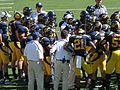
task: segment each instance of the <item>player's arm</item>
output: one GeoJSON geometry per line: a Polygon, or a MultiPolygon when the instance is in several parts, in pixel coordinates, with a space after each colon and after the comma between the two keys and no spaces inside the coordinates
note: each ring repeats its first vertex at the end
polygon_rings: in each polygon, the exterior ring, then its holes
{"type": "Polygon", "coordinates": [[[109,35],[113,34],[112,33],[108,33],[104,36],[106,37],[101,41],[101,45],[103,45],[106,51],[109,51],[109,44],[110,46],[109,41],[109,35]]]}
{"type": "Polygon", "coordinates": [[[96,50],[96,45],[91,41],[90,40],[90,44],[94,50],[95,48],[96,50]]]}
{"type": "Polygon", "coordinates": [[[69,52],[73,53],[74,52],[74,48],[72,47],[71,42],[68,42],[64,45],[64,49],[69,52]]]}
{"type": "Polygon", "coordinates": [[[2,43],[2,34],[0,32],[0,43],[2,43]]]}
{"type": "Polygon", "coordinates": [[[17,39],[20,40],[19,38],[19,34],[17,29],[15,32],[16,36],[17,39]]]}
{"type": "Polygon", "coordinates": [[[54,44],[50,50],[51,62],[51,67],[55,66],[54,65],[55,59],[55,55],[57,47],[56,44],[58,43],[54,44]]]}
{"type": "Polygon", "coordinates": [[[97,45],[98,40],[93,40],[93,44],[96,45],[97,45]]]}
{"type": "Polygon", "coordinates": [[[50,50],[50,55],[53,56],[51,55],[55,54],[57,47],[55,43],[50,50]]]}
{"type": "Polygon", "coordinates": [[[96,45],[91,41],[90,42],[90,46],[92,47],[88,52],[88,53],[93,52],[93,54],[96,49],[96,45]]]}
{"type": "Polygon", "coordinates": [[[2,40],[2,31],[0,29],[0,45],[4,46],[5,45],[3,41],[2,40]]]}

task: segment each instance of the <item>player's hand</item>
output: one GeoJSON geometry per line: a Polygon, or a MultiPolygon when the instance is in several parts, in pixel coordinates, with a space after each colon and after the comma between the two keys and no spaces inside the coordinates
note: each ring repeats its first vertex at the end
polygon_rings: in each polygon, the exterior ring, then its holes
{"type": "Polygon", "coordinates": [[[3,42],[0,43],[1,46],[5,46],[5,43],[3,42]]]}
{"type": "Polygon", "coordinates": [[[40,58],[39,63],[41,66],[43,71],[45,71],[45,67],[44,63],[42,59],[41,60],[40,58]]]}

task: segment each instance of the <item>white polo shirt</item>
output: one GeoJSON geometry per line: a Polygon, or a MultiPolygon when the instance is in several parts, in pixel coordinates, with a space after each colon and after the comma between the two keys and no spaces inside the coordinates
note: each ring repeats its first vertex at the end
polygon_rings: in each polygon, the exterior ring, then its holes
{"type": "Polygon", "coordinates": [[[64,51],[64,46],[66,42],[69,42],[65,39],[61,39],[57,41],[57,42],[50,51],[50,53],[55,53],[55,57],[57,61],[58,58],[58,60],[62,60],[64,57],[66,60],[70,60],[71,56],[70,53],[65,50],[64,51]]]}
{"type": "Polygon", "coordinates": [[[39,61],[39,59],[43,59],[43,48],[41,44],[36,40],[31,40],[33,41],[28,42],[26,45],[24,52],[24,56],[28,57],[27,58],[27,60],[39,61]]]}

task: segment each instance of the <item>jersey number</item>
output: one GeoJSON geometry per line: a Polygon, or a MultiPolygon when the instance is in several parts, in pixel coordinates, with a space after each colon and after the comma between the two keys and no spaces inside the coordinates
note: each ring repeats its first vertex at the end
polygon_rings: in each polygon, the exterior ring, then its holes
{"type": "Polygon", "coordinates": [[[113,42],[112,47],[120,47],[120,43],[118,42],[120,42],[120,38],[112,38],[112,44],[113,42]]]}
{"type": "Polygon", "coordinates": [[[84,40],[82,39],[78,39],[74,40],[74,49],[76,50],[80,50],[84,49],[84,40]]]}

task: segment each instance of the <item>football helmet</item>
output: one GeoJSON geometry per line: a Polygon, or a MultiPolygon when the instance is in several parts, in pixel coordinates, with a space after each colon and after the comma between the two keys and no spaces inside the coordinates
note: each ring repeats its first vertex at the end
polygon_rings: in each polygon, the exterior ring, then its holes
{"type": "Polygon", "coordinates": [[[108,24],[110,20],[110,18],[107,14],[103,13],[105,14],[102,14],[99,16],[100,20],[101,23],[104,24],[108,24]]]}
{"type": "Polygon", "coordinates": [[[24,26],[28,27],[28,26],[33,24],[33,21],[31,17],[26,16],[22,18],[21,21],[23,25],[24,26]]]}
{"type": "Polygon", "coordinates": [[[100,31],[102,29],[102,25],[100,21],[96,21],[93,25],[93,30],[96,31],[100,31]]]}
{"type": "Polygon", "coordinates": [[[89,5],[91,6],[87,6],[86,11],[88,11],[90,15],[94,15],[95,7],[96,6],[89,5]]]}
{"type": "Polygon", "coordinates": [[[15,20],[19,20],[24,16],[19,12],[15,12],[14,17],[15,20]]]}
{"type": "Polygon", "coordinates": [[[92,16],[87,16],[85,20],[87,22],[85,23],[90,23],[91,21],[91,23],[95,22],[95,18],[92,16]]]}
{"type": "Polygon", "coordinates": [[[108,24],[103,24],[102,27],[101,31],[102,30],[106,32],[110,31],[110,26],[108,24]]]}
{"type": "Polygon", "coordinates": [[[120,22],[120,14],[115,13],[113,14],[112,14],[110,18],[112,22],[115,21],[116,21],[120,22]]]}
{"type": "Polygon", "coordinates": [[[88,34],[93,31],[93,23],[86,23],[85,30],[87,34],[88,34]]]}
{"type": "Polygon", "coordinates": [[[74,15],[72,11],[66,11],[66,14],[70,14],[73,18],[74,16],[74,15]]]}
{"type": "Polygon", "coordinates": [[[113,12],[120,15],[120,11],[117,11],[113,12]]]}
{"type": "Polygon", "coordinates": [[[30,32],[39,31],[39,26],[37,25],[34,25],[30,26],[30,32]]]}
{"type": "Polygon", "coordinates": [[[38,15],[38,23],[41,24],[45,24],[48,19],[48,15],[46,13],[42,13],[38,15]]]}
{"type": "Polygon", "coordinates": [[[50,27],[44,27],[43,30],[43,36],[48,37],[50,37],[52,35],[52,31],[50,27]]]}
{"type": "Polygon", "coordinates": [[[5,18],[11,17],[11,16],[7,11],[3,11],[0,16],[0,17],[5,18]]]}
{"type": "Polygon", "coordinates": [[[73,22],[73,26],[75,26],[79,27],[80,25],[80,21],[78,19],[74,19],[73,22]]]}
{"type": "Polygon", "coordinates": [[[88,11],[83,11],[81,12],[80,13],[80,20],[82,24],[85,24],[85,21],[86,17],[90,15],[88,11]]]}
{"type": "Polygon", "coordinates": [[[80,13],[80,17],[85,17],[89,15],[89,12],[87,11],[83,11],[81,12],[80,13]]]}
{"type": "Polygon", "coordinates": [[[48,14],[48,21],[53,22],[57,21],[56,20],[56,15],[53,11],[49,11],[48,14]]]}
{"type": "Polygon", "coordinates": [[[113,21],[111,24],[111,30],[115,32],[118,30],[120,30],[120,23],[117,21],[113,21]]]}
{"type": "Polygon", "coordinates": [[[32,8],[28,7],[24,7],[23,10],[23,14],[26,16],[30,16],[32,13],[32,8]]]}

